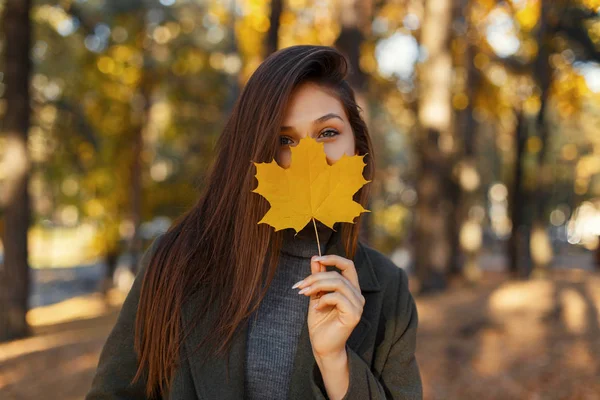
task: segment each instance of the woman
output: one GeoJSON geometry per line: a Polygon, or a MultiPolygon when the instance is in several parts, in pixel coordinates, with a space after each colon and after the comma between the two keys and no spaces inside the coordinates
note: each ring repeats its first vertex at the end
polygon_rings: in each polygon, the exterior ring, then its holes
{"type": "MultiPolygon", "coordinates": [[[[360,219],[355,224],[337,223],[334,231],[319,223],[317,229],[324,256],[319,259],[314,227],[310,224],[297,234],[289,228],[275,232],[270,226],[257,223],[270,207],[266,200],[252,191],[257,186],[253,162],[269,162],[274,159],[284,168],[290,166],[291,147],[308,134],[323,144],[330,165],[344,154],[366,155],[365,179],[372,179],[374,173],[371,142],[352,90],[346,81],[347,60],[332,47],[302,45],[285,48],[268,57],[252,75],[239,98],[217,144],[216,157],[201,199],[145,252],[138,275],[103,349],[88,400],[161,398],[166,399],[421,399],[421,378],[415,357],[417,312],[407,284],[407,275],[386,257],[357,241],[360,219]]],[[[369,184],[355,193],[354,200],[366,207],[369,184]]]]}

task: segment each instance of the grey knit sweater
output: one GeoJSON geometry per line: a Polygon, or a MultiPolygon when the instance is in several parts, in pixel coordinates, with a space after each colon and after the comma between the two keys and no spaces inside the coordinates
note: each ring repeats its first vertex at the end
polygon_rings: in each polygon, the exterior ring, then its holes
{"type": "MultiPolygon", "coordinates": [[[[317,243],[313,224],[310,223],[294,237],[294,229],[285,229],[279,262],[274,279],[257,311],[250,320],[247,339],[245,396],[246,400],[277,400],[286,398],[291,378],[293,363],[300,334],[307,317],[309,297],[298,294],[298,289],[292,289],[293,284],[311,274],[310,259],[313,255],[318,255],[317,243]]],[[[333,230],[317,222],[321,251],[323,254],[333,230]]]]}

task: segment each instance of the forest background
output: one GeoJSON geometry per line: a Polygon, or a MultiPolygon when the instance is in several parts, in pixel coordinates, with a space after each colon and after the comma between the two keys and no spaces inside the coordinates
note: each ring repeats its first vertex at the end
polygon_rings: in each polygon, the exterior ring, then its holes
{"type": "Polygon", "coordinates": [[[56,392],[56,398],[80,398],[90,383],[100,349],[136,271],[138,259],[149,242],[195,202],[214,154],[212,148],[242,87],[263,58],[280,48],[307,43],[334,46],[347,54],[352,70],[349,79],[364,110],[375,147],[377,174],[361,239],[383,252],[409,273],[421,316],[419,351],[427,398],[489,398],[600,399],[600,29],[600,0],[93,0],[0,0],[0,343],[0,398],[18,399],[56,392]]]}

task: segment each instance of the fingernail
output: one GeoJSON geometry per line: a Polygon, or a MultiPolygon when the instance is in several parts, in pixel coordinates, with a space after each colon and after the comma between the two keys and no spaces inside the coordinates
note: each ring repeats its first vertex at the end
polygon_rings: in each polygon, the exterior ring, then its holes
{"type": "Polygon", "coordinates": [[[321,261],[325,258],[322,256],[316,256],[312,259],[314,260],[317,261],[321,261]]]}
{"type": "Polygon", "coordinates": [[[316,302],[313,307],[313,309],[316,309],[317,308],[319,303],[317,302],[316,302]]]}
{"type": "Polygon", "coordinates": [[[299,281],[292,286],[292,289],[294,289],[301,285],[304,281],[302,280],[300,281],[299,281]]]}
{"type": "Polygon", "coordinates": [[[310,288],[310,286],[305,288],[304,288],[298,292],[298,294],[302,294],[307,292],[310,288]]]}

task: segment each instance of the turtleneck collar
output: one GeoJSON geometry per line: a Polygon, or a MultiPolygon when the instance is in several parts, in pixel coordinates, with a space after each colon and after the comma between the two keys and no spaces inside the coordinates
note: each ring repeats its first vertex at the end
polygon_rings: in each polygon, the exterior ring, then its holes
{"type": "MultiPolygon", "coordinates": [[[[295,230],[290,228],[284,230],[281,252],[290,255],[298,257],[308,258],[319,254],[315,232],[315,229],[311,220],[300,232],[296,234],[295,230]]],[[[317,221],[316,223],[320,246],[322,255],[324,254],[328,246],[330,239],[335,235],[332,229],[317,221]]],[[[339,223],[335,223],[334,226],[337,234],[340,228],[339,223]]]]}

